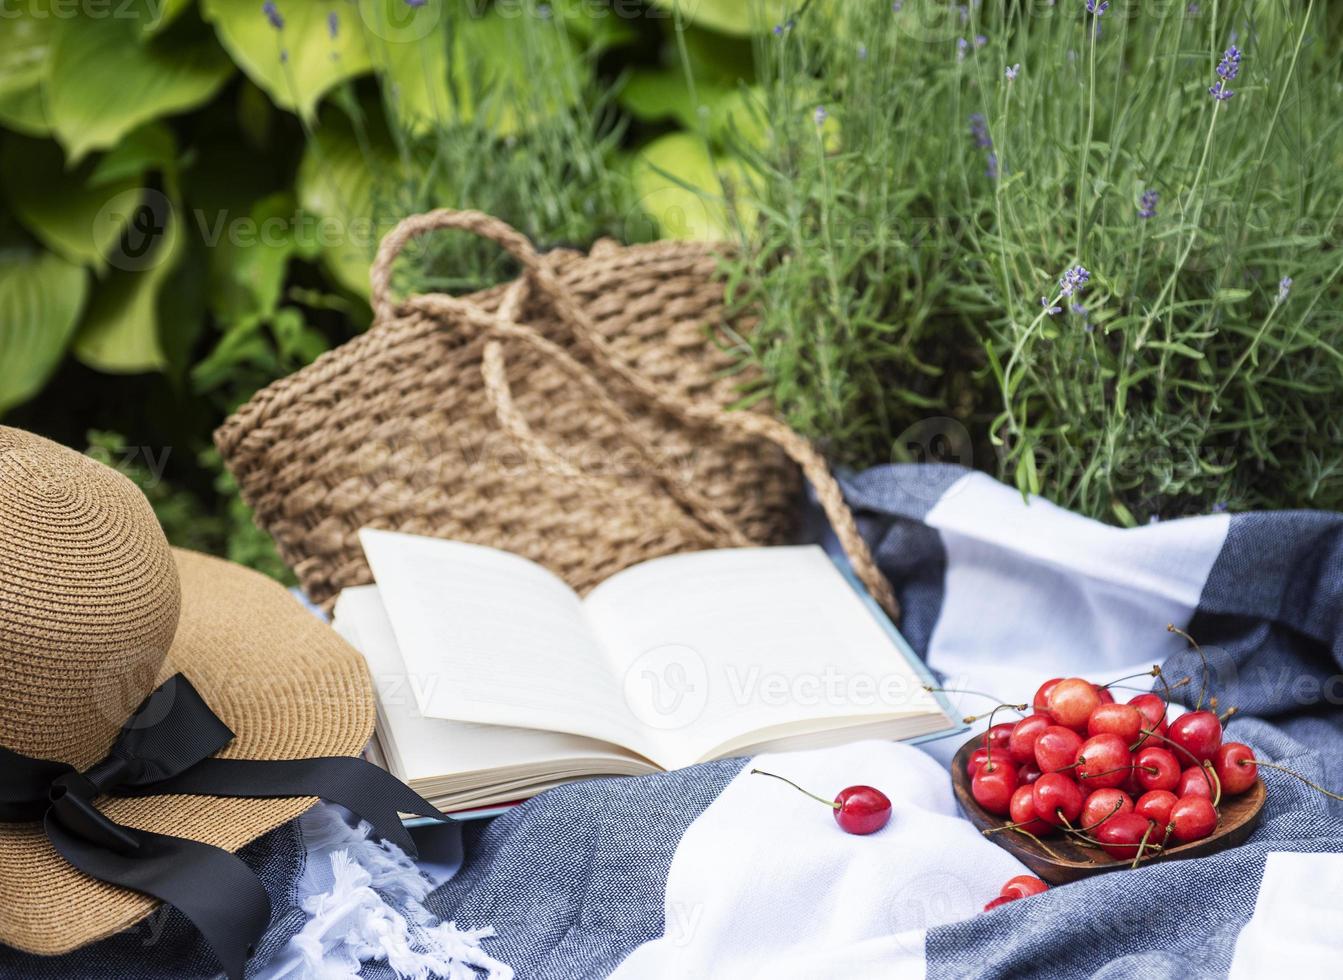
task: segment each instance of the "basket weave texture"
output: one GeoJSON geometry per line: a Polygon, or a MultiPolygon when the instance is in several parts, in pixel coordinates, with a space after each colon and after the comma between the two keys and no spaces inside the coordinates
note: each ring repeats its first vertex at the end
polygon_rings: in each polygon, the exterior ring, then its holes
{"type": "Polygon", "coordinates": [[[659,556],[718,547],[783,543],[791,533],[803,465],[864,583],[893,611],[894,601],[867,553],[823,461],[764,406],[729,412],[744,380],[727,349],[751,328],[750,319],[729,317],[713,249],[696,243],[664,243],[626,247],[599,242],[587,256],[567,250],[538,255],[523,236],[487,214],[442,210],[406,219],[385,238],[372,272],[375,323],[371,330],[257,394],[217,431],[214,439],[260,525],[270,533],[312,600],[329,608],[340,589],[372,581],[356,533],[367,526],[460,540],[506,549],[544,565],[582,593],[626,566],[659,556]],[[496,241],[520,261],[524,273],[510,284],[459,298],[438,294],[391,298],[392,264],[410,239],[448,227],[496,241]]]}

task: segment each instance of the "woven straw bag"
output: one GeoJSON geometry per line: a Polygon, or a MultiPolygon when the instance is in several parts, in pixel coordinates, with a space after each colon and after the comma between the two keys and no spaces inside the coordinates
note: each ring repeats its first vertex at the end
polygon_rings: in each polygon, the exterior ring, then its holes
{"type": "Polygon", "coordinates": [[[503,222],[478,212],[441,210],[405,219],[383,240],[372,270],[373,328],[259,393],[216,432],[215,440],[245,499],[313,600],[329,608],[340,589],[372,581],[356,533],[366,526],[494,545],[540,562],[583,593],[623,567],[671,553],[787,541],[797,500],[799,466],[814,487],[861,581],[893,616],[896,601],[861,538],[825,462],[807,442],[763,409],[727,411],[740,392],[733,358],[706,334],[713,329],[729,340],[751,327],[749,321],[728,322],[713,250],[698,244],[670,243],[625,247],[601,241],[587,257],[569,250],[538,254],[524,237],[503,222]],[[440,229],[461,229],[498,243],[519,262],[524,274],[511,283],[462,298],[430,293],[394,301],[390,292],[393,262],[411,238],[440,229]]]}

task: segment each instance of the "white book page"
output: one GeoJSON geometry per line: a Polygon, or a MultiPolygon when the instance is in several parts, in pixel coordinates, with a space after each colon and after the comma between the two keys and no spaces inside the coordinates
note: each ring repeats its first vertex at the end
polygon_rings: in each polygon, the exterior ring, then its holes
{"type": "Polygon", "coordinates": [[[755,732],[779,736],[837,728],[903,715],[941,713],[939,706],[866,605],[818,546],[718,550],[664,557],[622,571],[594,589],[584,601],[588,616],[635,715],[655,734],[662,764],[689,765],[755,732]]]}
{"type": "Polygon", "coordinates": [[[566,733],[453,721],[422,716],[416,702],[417,679],[407,671],[377,586],[365,586],[342,590],[335,607],[333,627],[365,656],[378,697],[379,742],[395,775],[407,782],[522,767],[564,771],[578,761],[589,764],[594,760],[628,761],[630,754],[607,743],[566,733]]]}
{"type": "Polygon", "coordinates": [[[563,581],[535,563],[499,550],[472,544],[364,528],[359,535],[393,629],[408,674],[417,680],[412,691],[421,714],[430,718],[567,732],[609,742],[646,755],[650,748],[646,734],[628,710],[620,686],[590,628],[580,599],[563,581]]]}

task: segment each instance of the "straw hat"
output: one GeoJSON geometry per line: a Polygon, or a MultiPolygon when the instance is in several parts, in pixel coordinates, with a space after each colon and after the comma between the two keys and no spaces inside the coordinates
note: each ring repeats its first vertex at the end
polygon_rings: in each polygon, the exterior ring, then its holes
{"type": "MultiPolygon", "coordinates": [[[[0,746],[30,757],[58,760],[81,770],[104,757],[130,713],[164,678],[182,672],[236,736],[219,758],[286,759],[359,754],[371,735],[375,717],[369,676],[360,656],[291,597],[282,586],[250,570],[207,556],[170,548],[146,498],[130,480],[101,463],[30,433],[0,426],[0,746]]],[[[87,877],[60,857],[38,824],[0,823],[0,943],[42,955],[68,952],[133,925],[157,907],[155,899],[87,877]]],[[[313,798],[256,799],[189,796],[103,798],[99,808],[119,825],[201,841],[233,852],[311,807],[313,798]]]]}

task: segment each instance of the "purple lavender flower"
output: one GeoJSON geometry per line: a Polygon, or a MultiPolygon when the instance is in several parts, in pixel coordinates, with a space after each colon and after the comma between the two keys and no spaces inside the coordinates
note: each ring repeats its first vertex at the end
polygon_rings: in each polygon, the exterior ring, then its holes
{"type": "Polygon", "coordinates": [[[1285,302],[1289,295],[1293,284],[1293,278],[1285,276],[1280,280],[1277,301],[1280,303],[1285,302]]]}
{"type": "Polygon", "coordinates": [[[986,169],[985,174],[987,178],[994,181],[998,180],[1000,175],[998,159],[996,153],[991,151],[987,154],[986,161],[986,169]]]}
{"type": "Polygon", "coordinates": [[[824,125],[824,124],[828,118],[829,113],[824,106],[817,106],[814,112],[813,118],[815,123],[818,127],[824,125]]]}
{"type": "Polygon", "coordinates": [[[1099,17],[1103,16],[1110,6],[1109,0],[1087,0],[1086,5],[1087,12],[1099,17]]]}
{"type": "Polygon", "coordinates": [[[1047,315],[1052,316],[1062,312],[1062,307],[1055,305],[1051,305],[1049,300],[1045,297],[1041,297],[1040,303],[1047,315]]]}
{"type": "Polygon", "coordinates": [[[1080,292],[1090,280],[1090,273],[1083,266],[1079,265],[1065,271],[1065,272],[1058,282],[1062,295],[1066,297],[1073,296],[1075,292],[1080,292]]]}
{"type": "Polygon", "coordinates": [[[866,61],[868,56],[868,49],[865,44],[859,43],[857,47],[857,56],[860,61],[866,61]]]}
{"type": "Polygon", "coordinates": [[[1219,102],[1226,102],[1234,96],[1235,92],[1228,88],[1226,83],[1238,76],[1241,58],[1241,51],[1233,44],[1225,52],[1216,69],[1218,79],[1209,89],[1209,93],[1219,102]]]}
{"type": "Polygon", "coordinates": [[[338,37],[340,25],[339,16],[337,12],[333,11],[328,14],[327,25],[330,39],[334,40],[338,37]]]}
{"type": "Polygon", "coordinates": [[[1197,16],[1200,8],[1198,3],[1190,1],[1187,5],[1187,13],[1193,16],[1197,16]]]}
{"type": "Polygon", "coordinates": [[[988,42],[987,36],[980,34],[982,35],[976,35],[974,39],[974,45],[977,49],[985,46],[988,42]]]}
{"type": "Polygon", "coordinates": [[[903,6],[902,0],[893,0],[891,7],[892,13],[899,13],[903,6]]]}
{"type": "Polygon", "coordinates": [[[274,0],[266,0],[262,6],[262,11],[272,28],[278,31],[284,28],[285,22],[274,0]]]}
{"type": "Polygon", "coordinates": [[[993,145],[984,115],[980,113],[975,113],[970,116],[970,131],[978,147],[985,149],[991,149],[993,145]]]}
{"type": "Polygon", "coordinates": [[[959,62],[965,59],[969,46],[969,42],[963,37],[957,39],[957,61],[959,62]]]}
{"type": "Polygon", "coordinates": [[[425,6],[428,0],[405,0],[406,5],[413,8],[419,8],[425,6]]]}
{"type": "Polygon", "coordinates": [[[1017,78],[1021,67],[1020,63],[1010,66],[1005,69],[1005,76],[1008,81],[1013,83],[1017,78]]]}
{"type": "Polygon", "coordinates": [[[1223,501],[1218,501],[1213,504],[1211,509],[1213,513],[1224,513],[1228,511],[1229,505],[1223,501]]]}
{"type": "Polygon", "coordinates": [[[1149,188],[1144,191],[1140,198],[1138,216],[1145,221],[1156,216],[1157,212],[1156,208],[1159,200],[1159,193],[1154,189],[1149,188]]]}

